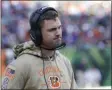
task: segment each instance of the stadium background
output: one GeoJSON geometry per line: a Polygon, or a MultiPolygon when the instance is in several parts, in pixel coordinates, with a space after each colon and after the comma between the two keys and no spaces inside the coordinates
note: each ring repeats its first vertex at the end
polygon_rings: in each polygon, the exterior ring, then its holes
{"type": "Polygon", "coordinates": [[[14,45],[30,40],[29,36],[28,31],[30,27],[28,21],[29,17],[34,10],[42,6],[51,6],[57,9],[59,12],[63,27],[63,38],[67,44],[67,47],[59,51],[69,58],[72,64],[75,76],[75,78],[80,88],[85,88],[89,87],[93,88],[101,86],[111,86],[111,74],[112,72],[110,66],[111,68],[111,1],[2,1],[1,4],[1,34],[1,70],[0,77],[2,77],[3,72],[5,68],[13,59],[13,53],[12,49],[14,45]]]}

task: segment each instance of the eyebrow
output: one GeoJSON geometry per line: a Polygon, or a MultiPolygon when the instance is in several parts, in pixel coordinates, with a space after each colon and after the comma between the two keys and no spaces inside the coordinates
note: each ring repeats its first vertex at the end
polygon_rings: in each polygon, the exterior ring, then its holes
{"type": "Polygon", "coordinates": [[[48,31],[56,30],[58,28],[62,26],[63,25],[59,25],[58,27],[48,29],[48,31]]]}

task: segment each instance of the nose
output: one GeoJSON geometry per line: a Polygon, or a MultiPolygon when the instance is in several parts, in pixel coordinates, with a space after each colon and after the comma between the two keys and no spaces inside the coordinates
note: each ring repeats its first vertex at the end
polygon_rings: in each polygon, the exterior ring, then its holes
{"type": "Polygon", "coordinates": [[[56,32],[56,36],[60,36],[61,34],[61,30],[57,28],[56,32]]]}

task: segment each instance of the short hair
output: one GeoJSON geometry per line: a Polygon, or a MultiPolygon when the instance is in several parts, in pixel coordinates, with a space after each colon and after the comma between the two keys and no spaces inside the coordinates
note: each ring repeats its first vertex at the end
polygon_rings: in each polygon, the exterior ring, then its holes
{"type": "Polygon", "coordinates": [[[56,17],[59,17],[58,12],[57,12],[53,10],[50,10],[46,12],[41,15],[39,19],[38,24],[39,28],[41,29],[44,23],[44,20],[50,20],[54,19],[55,21],[56,17]]]}

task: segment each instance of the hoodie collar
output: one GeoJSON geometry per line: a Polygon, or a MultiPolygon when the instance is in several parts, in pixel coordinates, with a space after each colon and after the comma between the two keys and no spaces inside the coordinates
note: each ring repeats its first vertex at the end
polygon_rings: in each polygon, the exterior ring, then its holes
{"type": "MultiPolygon", "coordinates": [[[[21,55],[24,54],[29,54],[42,58],[47,59],[50,57],[42,57],[40,48],[35,46],[35,44],[31,41],[26,42],[21,44],[15,45],[13,49],[14,55],[15,59],[16,58],[21,55]]],[[[58,53],[58,51],[56,51],[55,55],[59,54],[58,53]]],[[[52,58],[52,57],[51,56],[51,58],[52,58]]]]}
{"type": "Polygon", "coordinates": [[[28,53],[29,54],[37,55],[41,57],[41,53],[40,48],[35,46],[35,44],[31,41],[30,41],[20,44],[14,46],[13,50],[15,58],[16,58],[22,54],[28,53]]]}

